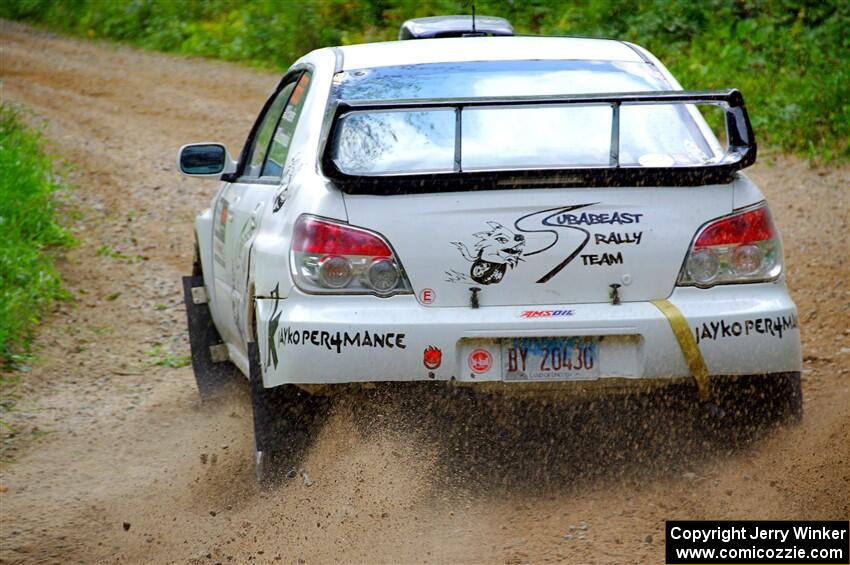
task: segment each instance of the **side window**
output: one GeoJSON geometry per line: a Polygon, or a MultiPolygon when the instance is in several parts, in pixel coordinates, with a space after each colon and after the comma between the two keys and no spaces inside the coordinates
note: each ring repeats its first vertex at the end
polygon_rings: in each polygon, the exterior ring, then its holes
{"type": "Polygon", "coordinates": [[[281,116],[282,111],[294,88],[295,84],[294,82],[283,87],[274,100],[265,115],[256,133],[247,166],[243,171],[243,175],[251,177],[256,177],[260,175],[272,135],[281,116]]]}
{"type": "Polygon", "coordinates": [[[311,78],[310,72],[304,72],[291,90],[291,95],[279,121],[270,145],[262,171],[262,176],[281,177],[296,125],[302,109],[311,78]]]}

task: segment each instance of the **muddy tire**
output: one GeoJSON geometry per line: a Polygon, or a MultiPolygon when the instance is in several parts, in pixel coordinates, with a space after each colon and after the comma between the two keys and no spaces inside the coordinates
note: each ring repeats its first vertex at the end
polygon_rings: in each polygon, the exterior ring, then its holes
{"type": "Polygon", "coordinates": [[[192,276],[201,276],[203,273],[202,262],[201,262],[199,246],[196,239],[194,249],[192,265],[192,276]]]}
{"type": "Polygon", "coordinates": [[[803,410],[803,400],[800,376],[799,372],[777,374],[742,376],[719,379],[712,382],[713,400],[708,418],[709,427],[721,437],[727,439],[732,438],[749,437],[761,430],[768,429],[781,424],[797,424],[802,420],[803,410]]]}
{"type": "Polygon", "coordinates": [[[214,323],[207,303],[194,303],[192,288],[204,288],[203,275],[196,275],[183,278],[184,300],[186,309],[193,371],[195,376],[197,387],[202,401],[207,401],[223,395],[233,383],[236,369],[231,363],[222,361],[215,361],[210,348],[223,343],[214,323]]]}
{"type": "Polygon", "coordinates": [[[262,483],[268,483],[297,475],[302,454],[315,436],[326,414],[327,403],[324,398],[312,396],[296,386],[288,384],[267,388],[263,385],[259,348],[255,341],[248,344],[250,370],[250,390],[255,440],[255,467],[258,480],[262,483]]]}

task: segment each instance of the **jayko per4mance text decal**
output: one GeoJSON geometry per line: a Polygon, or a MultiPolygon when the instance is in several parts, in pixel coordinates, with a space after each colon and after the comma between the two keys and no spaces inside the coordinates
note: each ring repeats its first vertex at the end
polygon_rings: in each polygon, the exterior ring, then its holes
{"type": "Polygon", "coordinates": [[[730,321],[720,319],[715,321],[704,322],[694,328],[694,332],[697,343],[707,340],[714,340],[754,335],[766,335],[781,339],[785,333],[798,328],[798,320],[795,314],[785,316],[769,317],[730,321]]]}

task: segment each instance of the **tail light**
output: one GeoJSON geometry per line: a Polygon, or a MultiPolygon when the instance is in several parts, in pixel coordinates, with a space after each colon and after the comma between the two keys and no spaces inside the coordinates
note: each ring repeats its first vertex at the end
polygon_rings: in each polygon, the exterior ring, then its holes
{"type": "Polygon", "coordinates": [[[292,273],[296,284],[303,291],[314,293],[332,293],[373,294],[384,296],[410,292],[410,287],[405,274],[388,243],[379,235],[364,229],[303,214],[296,223],[291,248],[292,273]]]}
{"type": "Polygon", "coordinates": [[[783,257],[781,241],[768,208],[764,202],[756,206],[710,222],[699,231],[689,252],[679,277],[679,285],[694,285],[700,287],[708,287],[718,284],[771,281],[779,277],[782,271],[783,257]]]}

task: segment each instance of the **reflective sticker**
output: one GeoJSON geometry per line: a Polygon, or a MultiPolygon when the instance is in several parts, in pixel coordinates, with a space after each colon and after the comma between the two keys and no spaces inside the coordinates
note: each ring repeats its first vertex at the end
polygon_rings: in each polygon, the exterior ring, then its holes
{"type": "Polygon", "coordinates": [[[217,204],[218,208],[216,215],[218,221],[214,228],[214,237],[213,248],[215,261],[223,267],[226,266],[225,242],[226,238],[226,226],[229,215],[229,203],[227,199],[221,198],[217,204]]]}
{"type": "Polygon", "coordinates": [[[291,105],[288,105],[282,115],[283,120],[287,122],[292,122],[296,116],[295,108],[291,105]]]}
{"type": "Polygon", "coordinates": [[[471,370],[474,374],[482,374],[488,372],[492,366],[492,355],[486,349],[475,349],[469,354],[468,365],[471,370]]]}
{"type": "Polygon", "coordinates": [[[306,73],[301,76],[301,77],[296,85],[290,98],[290,104],[295,105],[299,104],[308,84],[310,80],[310,75],[306,73]]]}
{"type": "Polygon", "coordinates": [[[277,143],[284,147],[288,147],[291,141],[291,137],[280,129],[275,133],[274,139],[277,143]]]}

